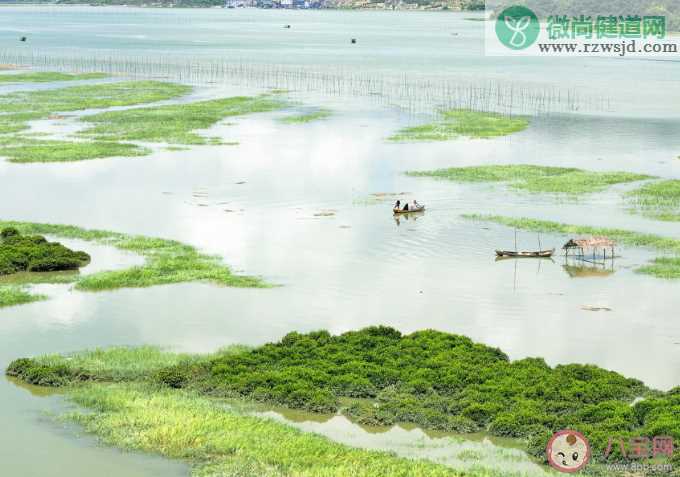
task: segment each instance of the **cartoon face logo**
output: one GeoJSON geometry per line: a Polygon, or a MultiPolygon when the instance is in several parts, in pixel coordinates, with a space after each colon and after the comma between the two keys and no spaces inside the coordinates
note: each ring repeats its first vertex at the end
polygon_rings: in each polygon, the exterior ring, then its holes
{"type": "Polygon", "coordinates": [[[553,435],[548,444],[546,450],[548,462],[552,467],[561,472],[571,473],[576,472],[585,467],[589,461],[591,456],[591,452],[589,444],[587,440],[581,433],[570,430],[562,430],[553,435]]]}

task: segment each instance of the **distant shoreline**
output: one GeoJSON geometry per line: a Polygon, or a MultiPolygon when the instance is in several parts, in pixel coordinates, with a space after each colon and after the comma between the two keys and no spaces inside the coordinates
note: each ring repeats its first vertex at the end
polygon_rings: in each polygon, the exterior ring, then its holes
{"type": "Polygon", "coordinates": [[[475,10],[457,9],[438,7],[413,8],[406,4],[404,6],[376,7],[359,7],[337,6],[307,7],[259,7],[255,6],[235,7],[229,7],[222,5],[192,5],[156,4],[152,3],[136,5],[130,4],[103,4],[81,3],[62,3],[40,2],[0,2],[0,7],[18,7],[25,6],[38,7],[42,6],[61,7],[98,7],[168,9],[212,9],[239,10],[243,9],[264,10],[297,10],[306,11],[310,10],[319,11],[323,10],[340,11],[375,11],[426,12],[438,12],[467,13],[472,14],[485,12],[482,10],[475,10]]]}

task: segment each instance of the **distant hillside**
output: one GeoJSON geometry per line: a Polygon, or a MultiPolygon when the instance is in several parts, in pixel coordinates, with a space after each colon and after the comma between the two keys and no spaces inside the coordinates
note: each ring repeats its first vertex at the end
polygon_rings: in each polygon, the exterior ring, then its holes
{"type": "Polygon", "coordinates": [[[227,6],[248,6],[266,8],[315,8],[360,9],[390,9],[407,10],[412,9],[435,10],[484,10],[484,0],[47,0],[43,1],[39,0],[0,0],[0,4],[5,3],[39,3],[62,4],[115,5],[158,7],[196,7],[201,8],[227,6]]]}

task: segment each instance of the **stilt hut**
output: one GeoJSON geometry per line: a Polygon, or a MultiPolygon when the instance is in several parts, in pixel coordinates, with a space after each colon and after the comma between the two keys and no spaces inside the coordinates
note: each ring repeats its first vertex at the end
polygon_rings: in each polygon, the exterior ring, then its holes
{"type": "Polygon", "coordinates": [[[594,259],[598,251],[602,250],[604,259],[606,259],[608,249],[610,252],[610,258],[614,258],[616,242],[608,237],[598,236],[600,237],[595,237],[574,239],[570,239],[562,248],[565,252],[565,256],[569,256],[570,252],[578,257],[583,259],[586,255],[586,252],[591,251],[594,259]]]}

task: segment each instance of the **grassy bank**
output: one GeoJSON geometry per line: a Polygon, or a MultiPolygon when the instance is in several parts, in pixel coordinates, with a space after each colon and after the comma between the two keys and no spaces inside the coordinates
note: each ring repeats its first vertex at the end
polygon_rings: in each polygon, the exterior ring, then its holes
{"type": "MultiPolygon", "coordinates": [[[[622,437],[668,435],[680,438],[680,388],[664,393],[648,389],[641,382],[592,365],[573,364],[550,367],[540,357],[511,361],[501,350],[473,342],[466,337],[428,330],[406,335],[388,327],[373,327],[336,336],[324,331],[305,334],[291,333],[278,342],[251,349],[241,348],[206,356],[178,356],[154,351],[116,348],[67,356],[52,356],[15,360],[6,372],[30,383],[53,385],[74,385],[80,403],[100,414],[82,418],[91,429],[106,438],[115,430],[117,438],[109,441],[117,445],[137,438],[132,425],[142,429],[156,418],[140,421],[126,412],[129,406],[142,408],[153,397],[121,397],[129,388],[92,387],[91,383],[120,382],[158,391],[164,399],[206,398],[241,397],[313,411],[340,411],[359,422],[386,425],[407,421],[431,429],[467,432],[483,430],[498,435],[525,439],[532,455],[542,458],[548,438],[555,431],[566,428],[578,429],[588,437],[596,454],[601,457],[611,434],[622,437]],[[116,426],[106,423],[107,406],[100,402],[117,403],[116,426]]],[[[153,440],[155,448],[166,448],[175,433],[169,432],[153,440]]],[[[191,442],[201,433],[185,433],[183,438],[191,442]]],[[[213,417],[207,421],[218,427],[220,420],[213,417]]]]}
{"type": "Polygon", "coordinates": [[[38,83],[62,81],[91,80],[107,78],[109,75],[102,73],[91,73],[71,74],[55,72],[32,72],[28,73],[6,74],[0,74],[0,84],[13,83],[38,83]]]}
{"type": "Polygon", "coordinates": [[[578,235],[591,236],[605,236],[615,240],[620,244],[635,247],[642,247],[666,253],[677,255],[677,257],[664,257],[656,258],[647,265],[637,268],[637,272],[668,279],[680,279],[680,240],[657,235],[620,229],[573,225],[527,218],[517,218],[494,215],[467,214],[462,216],[469,219],[496,223],[524,230],[570,236],[578,235]]]}
{"type": "Polygon", "coordinates": [[[204,281],[219,285],[238,287],[264,287],[269,286],[259,278],[233,274],[227,265],[223,263],[220,257],[202,254],[192,246],[175,241],[99,230],[90,230],[72,226],[21,222],[0,222],[0,228],[14,227],[23,234],[43,234],[83,240],[115,247],[122,250],[134,252],[144,257],[146,262],[142,265],[120,270],[99,272],[87,275],[76,275],[60,278],[60,283],[71,278],[75,283],[75,288],[87,291],[111,290],[120,288],[141,287],[195,281],[204,281]]]}
{"type": "Polygon", "coordinates": [[[319,110],[311,112],[288,116],[281,118],[281,122],[288,124],[302,124],[324,119],[328,118],[332,115],[332,111],[325,109],[319,109],[319,110]]]}
{"type": "Polygon", "coordinates": [[[526,129],[529,124],[529,119],[525,117],[504,115],[496,113],[465,110],[452,110],[443,112],[435,122],[418,126],[403,128],[387,139],[394,141],[440,141],[453,139],[458,137],[481,138],[489,138],[508,135],[526,129]]]}
{"type": "Polygon", "coordinates": [[[490,165],[486,166],[455,167],[426,171],[408,171],[407,175],[418,177],[428,177],[459,182],[478,182],[505,183],[513,188],[533,192],[548,193],[581,194],[601,191],[612,185],[650,179],[650,176],[625,172],[596,172],[573,168],[527,165],[490,165]]]}
{"type": "Polygon", "coordinates": [[[211,143],[211,139],[200,135],[195,131],[209,128],[221,120],[230,117],[282,109],[287,103],[270,96],[258,96],[254,97],[233,97],[174,105],[139,108],[101,113],[81,118],[93,126],[85,131],[81,135],[101,141],[139,141],[191,145],[211,143]]]}
{"type": "Polygon", "coordinates": [[[664,221],[680,221],[680,180],[665,180],[663,181],[650,183],[628,193],[627,197],[632,203],[636,210],[651,218],[664,221]]]}

